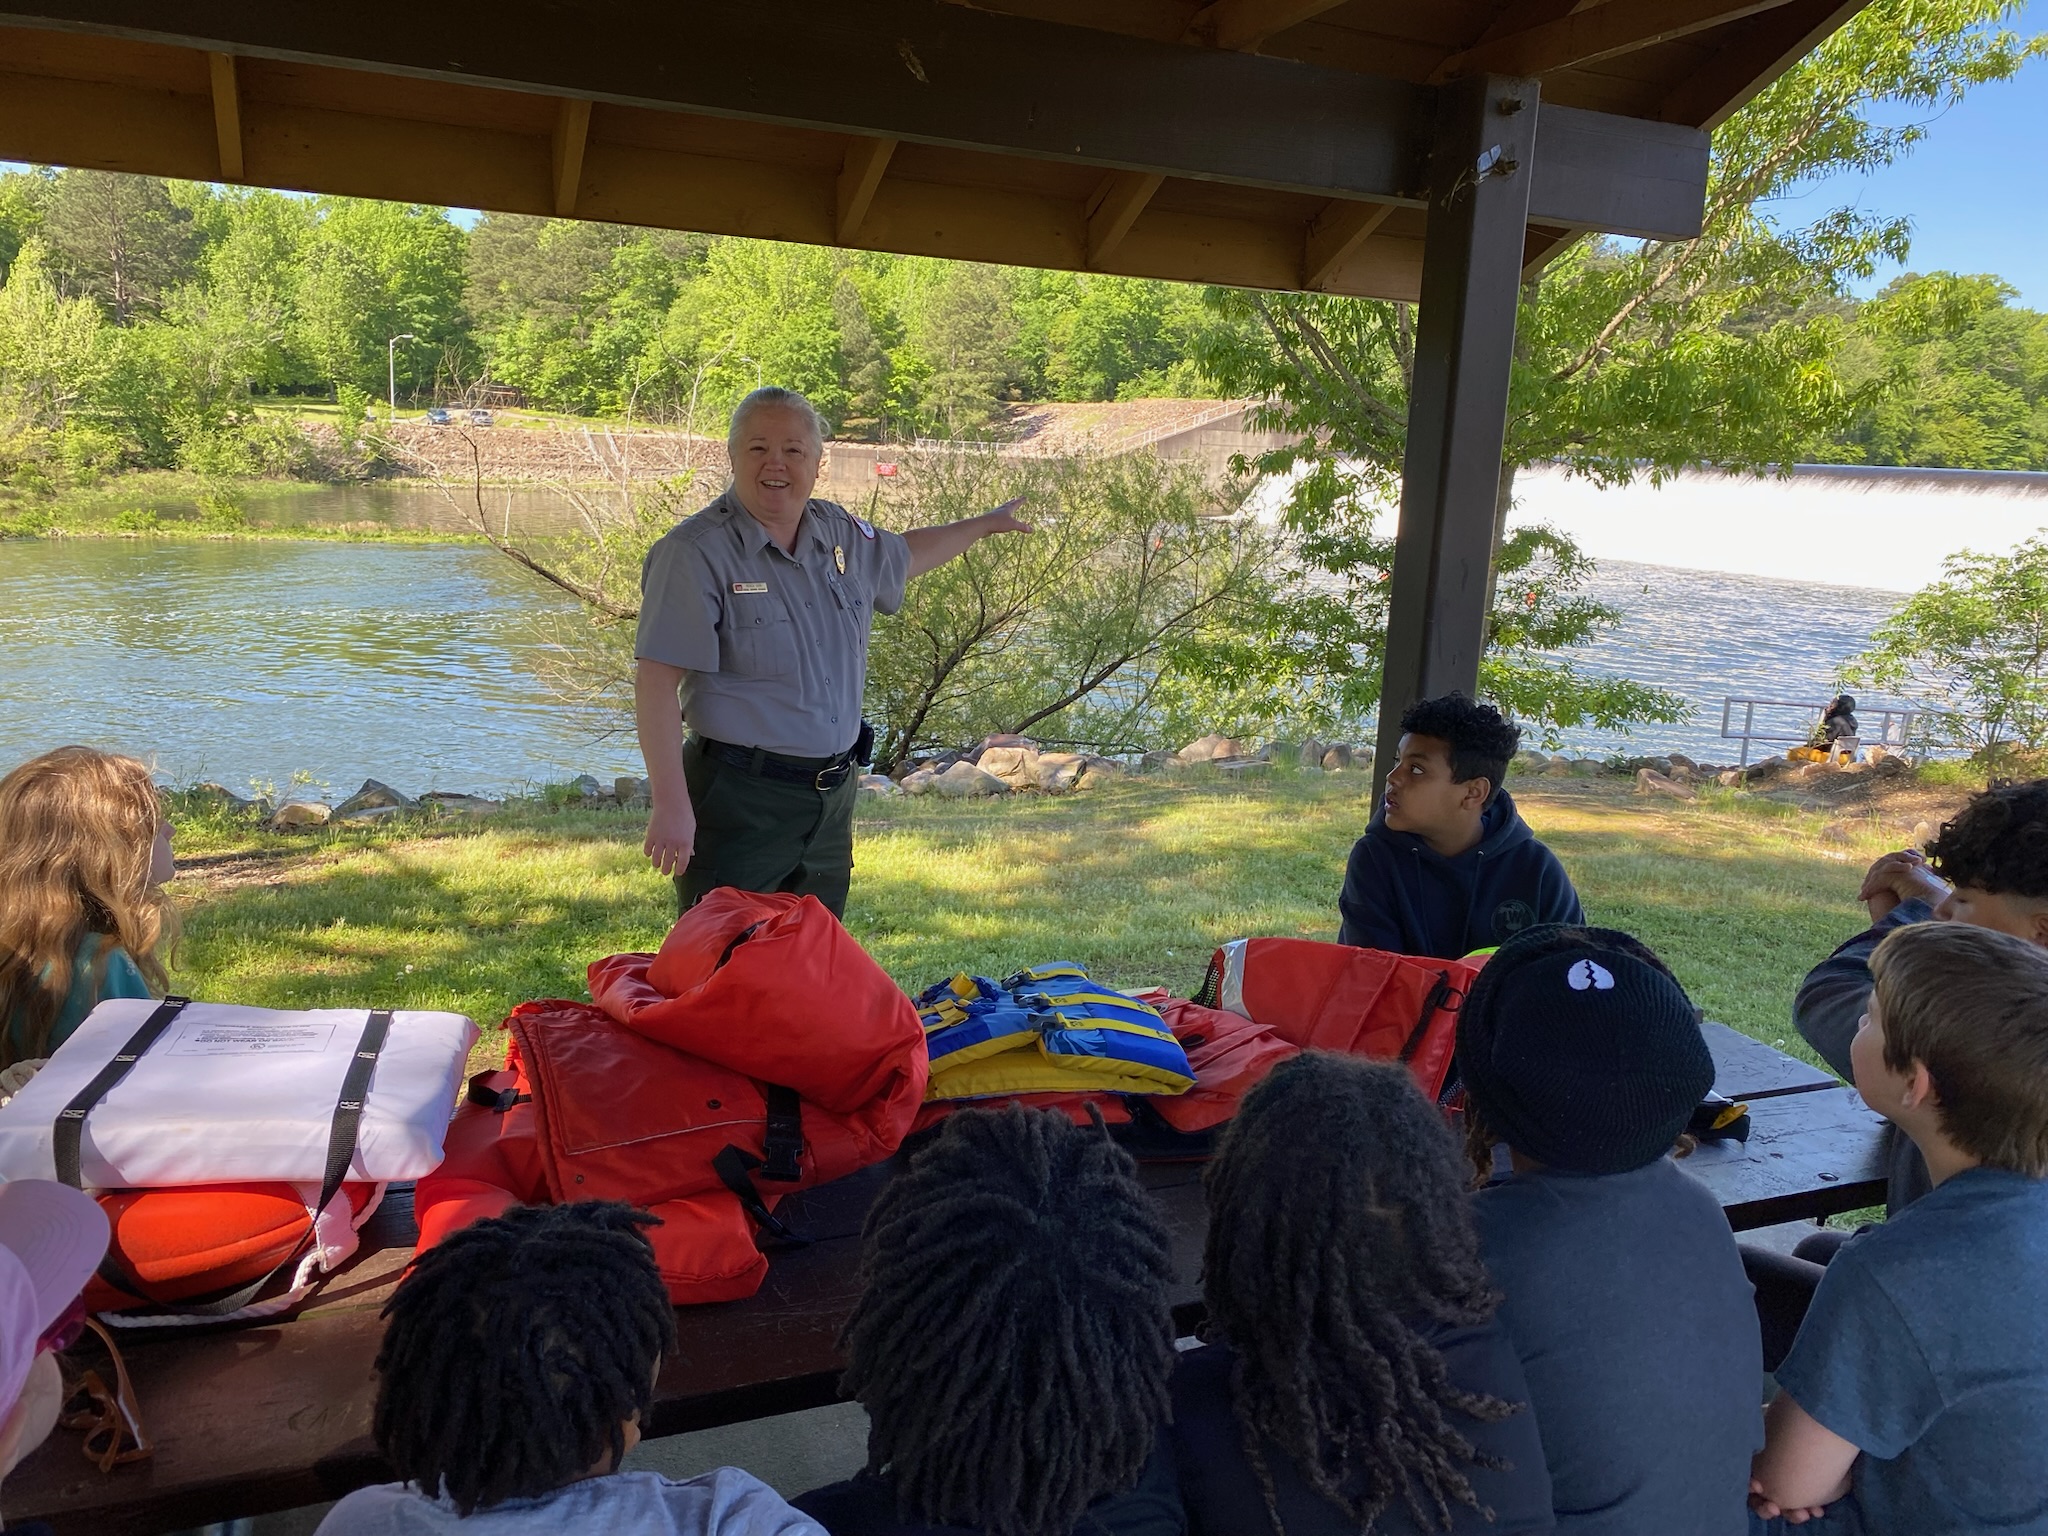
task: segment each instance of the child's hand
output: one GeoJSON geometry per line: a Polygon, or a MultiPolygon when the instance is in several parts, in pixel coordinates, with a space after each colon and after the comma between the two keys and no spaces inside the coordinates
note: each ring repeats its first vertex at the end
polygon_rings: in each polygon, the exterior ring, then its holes
{"type": "Polygon", "coordinates": [[[1789,1525],[1801,1525],[1826,1513],[1824,1507],[1812,1507],[1785,1509],[1765,1496],[1760,1480],[1753,1478],[1750,1484],[1749,1507],[1760,1518],[1766,1521],[1781,1518],[1789,1525]]]}

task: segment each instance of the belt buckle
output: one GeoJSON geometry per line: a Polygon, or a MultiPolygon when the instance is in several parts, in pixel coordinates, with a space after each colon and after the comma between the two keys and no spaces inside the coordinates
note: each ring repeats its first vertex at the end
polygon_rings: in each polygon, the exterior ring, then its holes
{"type": "Polygon", "coordinates": [[[838,782],[843,782],[843,776],[846,765],[840,764],[820,770],[814,775],[814,789],[820,792],[827,792],[837,787],[838,782]],[[834,774],[842,775],[841,779],[828,784],[826,780],[834,774]]]}

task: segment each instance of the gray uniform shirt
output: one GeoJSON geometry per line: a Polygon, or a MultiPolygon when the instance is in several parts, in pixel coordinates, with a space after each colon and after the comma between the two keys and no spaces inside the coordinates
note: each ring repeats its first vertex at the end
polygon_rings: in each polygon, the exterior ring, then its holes
{"type": "Polygon", "coordinates": [[[686,723],[701,737],[789,756],[819,758],[843,753],[858,737],[872,615],[901,607],[911,556],[905,538],[854,517],[836,504],[812,499],[806,506],[793,553],[785,552],[731,490],[657,541],[645,557],[635,656],[685,669],[681,706],[686,723]]]}

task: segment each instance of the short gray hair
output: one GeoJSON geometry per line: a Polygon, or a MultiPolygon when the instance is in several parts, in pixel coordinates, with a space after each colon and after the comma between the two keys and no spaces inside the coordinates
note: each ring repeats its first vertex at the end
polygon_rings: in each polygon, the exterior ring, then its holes
{"type": "Polygon", "coordinates": [[[799,392],[780,386],[763,386],[749,393],[736,406],[730,419],[727,442],[729,455],[737,450],[745,421],[755,410],[770,406],[784,406],[800,412],[808,421],[821,450],[827,435],[826,423],[815,407],[799,392]]]}

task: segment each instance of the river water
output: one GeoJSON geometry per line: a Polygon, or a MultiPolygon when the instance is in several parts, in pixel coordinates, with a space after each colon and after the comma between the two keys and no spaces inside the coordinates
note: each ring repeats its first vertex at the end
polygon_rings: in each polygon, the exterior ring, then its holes
{"type": "MultiPolygon", "coordinates": [[[[70,740],[118,748],[152,759],[167,780],[287,786],[299,775],[344,794],[372,776],[413,794],[431,788],[496,794],[589,772],[603,780],[639,768],[631,733],[601,738],[545,684],[536,616],[563,612],[569,602],[482,546],[139,539],[0,541],[0,766],[70,740]]],[[[1819,701],[1874,627],[1961,542],[2004,549],[2048,521],[2048,476],[2007,477],[1987,492],[1979,482],[1891,479],[1874,487],[1829,473],[1795,482],[1684,483],[1660,492],[1599,493],[1529,477],[1524,513],[1567,528],[1601,559],[1592,594],[1625,614],[1619,629],[1573,655],[1579,667],[1668,687],[1693,704],[1690,722],[1614,734],[1569,729],[1562,744],[1573,752],[1682,750],[1702,760],[1734,761],[1741,747],[1719,736],[1724,695],[1819,701]],[[1790,569],[1859,574],[1866,586],[1785,578],[1787,544],[1824,553],[1790,569]],[[1868,514],[1888,496],[1918,508],[1875,529],[1868,514]],[[1613,558],[1649,546],[1667,563],[1613,558]],[[1722,525],[1700,511],[1703,500],[1728,512],[1722,525]]],[[[299,493],[249,510],[258,517],[448,527],[451,514],[435,492],[381,487],[299,493]]],[[[511,507],[514,523],[547,519],[545,491],[511,507]]],[[[1774,728],[1797,727],[1796,714],[1778,713],[1774,728]]]]}

